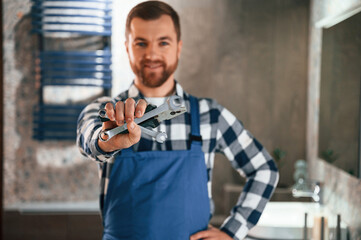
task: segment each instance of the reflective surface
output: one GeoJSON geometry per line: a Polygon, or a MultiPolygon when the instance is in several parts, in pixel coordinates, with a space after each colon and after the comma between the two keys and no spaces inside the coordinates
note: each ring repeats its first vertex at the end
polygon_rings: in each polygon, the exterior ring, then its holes
{"type": "Polygon", "coordinates": [[[361,34],[360,30],[361,18],[361,12],[328,29],[323,29],[322,50],[322,55],[320,97],[319,141],[319,157],[355,176],[359,176],[360,174],[358,169],[360,141],[360,117],[361,61],[361,34]]]}

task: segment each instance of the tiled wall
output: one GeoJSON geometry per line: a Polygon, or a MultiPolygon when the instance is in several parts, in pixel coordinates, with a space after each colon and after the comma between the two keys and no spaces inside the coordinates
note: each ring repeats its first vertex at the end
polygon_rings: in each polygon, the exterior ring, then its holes
{"type": "Polygon", "coordinates": [[[4,110],[5,114],[4,121],[4,140],[5,144],[4,151],[4,201],[5,205],[16,202],[27,201],[62,201],[97,199],[98,186],[97,167],[81,156],[73,142],[37,142],[32,139],[32,121],[33,107],[38,103],[39,90],[34,77],[35,61],[34,53],[38,46],[38,40],[37,35],[31,33],[31,19],[29,13],[31,1],[20,0],[16,1],[4,0],[3,5],[4,58],[4,110]]]}
{"type": "MultiPolygon", "coordinates": [[[[177,77],[188,91],[217,99],[236,114],[270,151],[276,147],[282,147],[288,152],[287,161],[280,179],[287,184],[292,184],[292,173],[294,160],[305,157],[305,141],[307,145],[307,158],[311,166],[311,176],[325,182],[326,193],[329,197],[328,205],[337,211],[342,210],[342,216],[351,226],[354,239],[360,239],[361,193],[361,182],[317,158],[318,110],[322,30],[314,26],[318,20],[361,3],[361,0],[312,0],[309,33],[307,21],[308,17],[308,1],[262,1],[256,4],[252,0],[234,1],[178,1],[168,0],[181,13],[184,41],[184,47],[177,77]],[[308,96],[306,99],[307,40],[309,35],[308,70],[308,96]],[[305,138],[306,100],[308,97],[307,142],[305,138]]],[[[36,36],[30,34],[30,18],[28,14],[30,7],[30,1],[16,0],[3,0],[4,61],[5,105],[4,131],[6,138],[4,161],[5,197],[5,204],[20,201],[97,199],[98,183],[96,165],[81,157],[71,143],[38,143],[31,139],[31,110],[37,99],[37,91],[33,77],[33,60],[32,51],[37,45],[36,36]],[[45,150],[47,157],[37,157],[45,150]],[[61,167],[53,166],[60,163],[61,167]]],[[[220,172],[214,172],[220,184],[240,181],[225,164],[227,160],[218,160],[220,172]]]]}
{"type": "MultiPolygon", "coordinates": [[[[202,97],[213,97],[234,113],[271,153],[276,147],[280,147],[288,153],[281,171],[281,185],[289,185],[293,184],[292,173],[293,165],[296,160],[305,157],[306,82],[307,74],[308,1],[300,0],[264,1],[258,2],[250,0],[236,1],[232,0],[220,1],[216,0],[182,1],[168,0],[180,14],[184,43],[177,78],[187,91],[202,97]]],[[[5,128],[6,141],[4,158],[5,204],[32,201],[67,201],[96,200],[98,192],[97,165],[81,156],[73,142],[37,142],[32,139],[32,108],[37,103],[38,91],[34,76],[34,51],[38,45],[37,36],[31,34],[30,1],[16,0],[3,0],[4,20],[4,50],[5,128]]],[[[218,202],[222,202],[223,184],[228,182],[239,183],[238,173],[232,171],[229,163],[221,156],[217,156],[217,169],[214,173],[215,193],[213,194],[218,202]]]]}

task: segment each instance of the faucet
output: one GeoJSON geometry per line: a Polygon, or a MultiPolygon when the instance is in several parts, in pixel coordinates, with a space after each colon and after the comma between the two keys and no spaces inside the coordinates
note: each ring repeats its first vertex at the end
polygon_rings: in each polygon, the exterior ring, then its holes
{"type": "Polygon", "coordinates": [[[297,183],[293,185],[292,192],[293,197],[297,198],[304,197],[308,197],[313,199],[313,201],[321,204],[323,203],[322,198],[321,183],[316,181],[306,181],[302,178],[300,178],[297,182],[297,183]]]}
{"type": "Polygon", "coordinates": [[[294,177],[295,183],[292,188],[292,194],[294,198],[307,197],[312,198],[314,202],[321,203],[322,203],[322,200],[321,195],[322,195],[320,182],[308,180],[307,168],[307,164],[305,160],[300,159],[296,161],[295,166],[295,170],[294,177]]]}

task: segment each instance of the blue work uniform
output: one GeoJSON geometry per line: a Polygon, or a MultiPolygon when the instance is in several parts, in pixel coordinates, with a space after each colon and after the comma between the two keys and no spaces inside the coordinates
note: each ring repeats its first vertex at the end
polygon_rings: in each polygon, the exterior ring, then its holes
{"type": "Polygon", "coordinates": [[[190,148],[186,150],[164,151],[146,151],[134,152],[132,147],[122,150],[115,160],[110,177],[107,193],[104,204],[103,215],[103,223],[104,227],[103,240],[119,240],[123,239],[146,240],[188,240],[193,233],[207,229],[210,216],[210,210],[207,183],[207,169],[205,163],[200,132],[199,107],[196,97],[190,96],[191,120],[190,148]]]}

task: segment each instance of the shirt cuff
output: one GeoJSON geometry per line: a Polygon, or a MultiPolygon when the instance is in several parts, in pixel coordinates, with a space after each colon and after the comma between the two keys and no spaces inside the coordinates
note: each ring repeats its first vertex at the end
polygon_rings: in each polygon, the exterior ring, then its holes
{"type": "Polygon", "coordinates": [[[237,240],[242,240],[246,237],[249,230],[247,227],[247,223],[245,219],[238,213],[233,214],[235,215],[230,216],[225,220],[220,229],[224,232],[226,233],[234,239],[237,240]]]}

